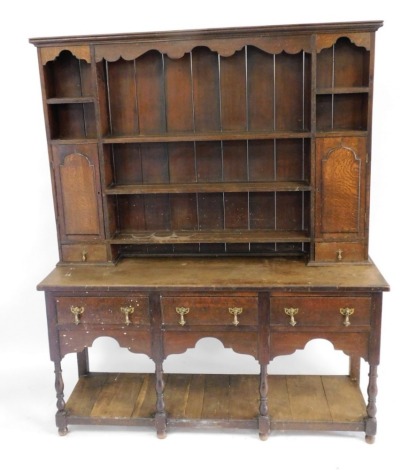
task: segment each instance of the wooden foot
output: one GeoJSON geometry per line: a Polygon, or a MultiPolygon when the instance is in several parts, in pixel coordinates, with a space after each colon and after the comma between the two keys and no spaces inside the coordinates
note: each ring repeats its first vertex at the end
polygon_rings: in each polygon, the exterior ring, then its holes
{"type": "Polygon", "coordinates": [[[157,438],[160,439],[165,439],[167,437],[167,433],[164,431],[160,432],[157,432],[157,438]]]}
{"type": "Polygon", "coordinates": [[[68,434],[68,428],[66,427],[62,427],[64,428],[59,428],[58,431],[59,436],[64,436],[68,434]]]}
{"type": "Polygon", "coordinates": [[[375,440],[375,436],[371,435],[366,435],[365,438],[365,442],[368,444],[374,444],[375,440]]]}
{"type": "Polygon", "coordinates": [[[259,436],[260,440],[265,441],[268,439],[269,435],[268,433],[259,433],[259,436]]]}

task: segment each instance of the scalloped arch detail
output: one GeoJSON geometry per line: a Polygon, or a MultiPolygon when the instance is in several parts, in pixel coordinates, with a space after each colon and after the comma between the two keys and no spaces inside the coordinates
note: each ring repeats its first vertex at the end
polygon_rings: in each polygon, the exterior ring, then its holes
{"type": "Polygon", "coordinates": [[[310,36],[284,37],[274,36],[270,37],[242,38],[231,39],[209,40],[205,39],[201,41],[176,41],[171,43],[163,42],[135,43],[99,45],[95,46],[95,55],[96,63],[104,59],[110,62],[115,62],[121,58],[125,60],[134,60],[147,52],[154,50],[166,55],[172,59],[179,59],[196,48],[201,47],[205,47],[225,57],[231,56],[242,49],[246,46],[251,46],[256,47],[267,53],[274,54],[285,52],[289,54],[296,54],[304,51],[310,53],[312,49],[310,36]]]}
{"type": "Polygon", "coordinates": [[[82,329],[78,332],[71,333],[67,331],[60,333],[60,352],[62,357],[69,353],[74,353],[81,352],[88,347],[92,347],[96,339],[103,338],[110,338],[116,341],[121,348],[125,348],[134,353],[139,353],[147,355],[151,360],[152,358],[150,337],[148,332],[142,332],[142,334],[138,332],[134,335],[125,333],[124,329],[120,330],[116,330],[112,335],[109,330],[106,335],[103,331],[82,329]]]}
{"type": "Polygon", "coordinates": [[[221,344],[224,349],[229,349],[238,354],[245,354],[251,356],[257,360],[258,358],[257,342],[254,337],[254,334],[248,337],[247,346],[243,346],[244,342],[238,342],[229,334],[222,332],[209,332],[207,336],[202,332],[192,332],[187,334],[185,344],[180,344],[177,342],[170,341],[165,343],[165,358],[172,354],[181,354],[187,351],[196,349],[198,343],[203,339],[210,338],[217,340],[221,344]]]}
{"type": "Polygon", "coordinates": [[[63,46],[45,47],[40,49],[40,53],[42,65],[46,65],[47,62],[55,60],[63,51],[67,51],[71,53],[75,57],[79,60],[84,60],[89,63],[91,62],[91,58],[90,47],[86,45],[81,45],[73,46],[73,45],[67,47],[63,46]]]}
{"type": "Polygon", "coordinates": [[[362,358],[366,361],[368,361],[368,336],[363,338],[357,334],[348,333],[341,336],[337,334],[328,332],[329,333],[321,333],[318,337],[312,334],[306,334],[298,335],[291,340],[288,344],[283,347],[280,345],[276,345],[273,337],[270,360],[271,360],[278,356],[289,355],[294,353],[299,350],[304,350],[308,343],[312,340],[319,339],[326,340],[331,343],[334,349],[343,351],[347,356],[358,356],[362,358]],[[353,335],[354,341],[350,341],[350,336],[353,335]]]}
{"type": "Polygon", "coordinates": [[[337,33],[333,34],[318,34],[316,38],[316,49],[317,53],[321,52],[324,49],[332,47],[340,38],[347,38],[353,44],[358,47],[362,47],[369,51],[371,47],[371,35],[368,33],[347,33],[345,36],[344,33],[337,33]]]}

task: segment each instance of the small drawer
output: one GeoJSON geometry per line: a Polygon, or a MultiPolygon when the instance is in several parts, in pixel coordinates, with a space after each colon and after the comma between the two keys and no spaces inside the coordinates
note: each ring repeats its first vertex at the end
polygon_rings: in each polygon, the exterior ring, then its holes
{"type": "Polygon", "coordinates": [[[56,304],[58,324],[67,325],[72,324],[113,325],[149,325],[149,304],[148,297],[144,296],[137,296],[133,297],[60,297],[56,298],[56,304]]]}
{"type": "Polygon", "coordinates": [[[167,296],[162,298],[162,307],[163,323],[167,325],[182,326],[216,325],[225,326],[248,326],[257,325],[258,321],[258,300],[256,296],[223,296],[219,297],[207,296],[183,296],[171,297],[167,296]]]}
{"type": "Polygon", "coordinates": [[[99,244],[70,244],[68,245],[62,245],[61,249],[63,262],[86,263],[99,263],[108,261],[107,254],[107,250],[105,245],[99,244]]]}
{"type": "Polygon", "coordinates": [[[315,264],[335,263],[367,262],[366,249],[364,243],[360,242],[323,242],[315,244],[315,264]]]}
{"type": "Polygon", "coordinates": [[[356,296],[349,297],[311,296],[280,296],[271,298],[271,325],[286,325],[290,327],[315,326],[323,325],[326,326],[337,326],[342,327],[368,325],[370,324],[371,307],[371,298],[367,296],[356,297],[356,296]]]}

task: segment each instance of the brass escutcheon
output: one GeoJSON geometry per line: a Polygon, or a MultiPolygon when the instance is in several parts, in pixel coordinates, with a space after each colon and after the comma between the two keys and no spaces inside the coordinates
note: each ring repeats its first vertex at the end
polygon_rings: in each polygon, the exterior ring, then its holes
{"type": "Polygon", "coordinates": [[[294,308],[290,307],[292,308],[284,308],[285,314],[289,316],[290,316],[290,322],[289,320],[290,325],[294,327],[297,323],[295,320],[294,316],[298,313],[298,308],[294,308]]]}
{"type": "Polygon", "coordinates": [[[84,312],[84,307],[72,306],[71,306],[70,310],[74,317],[74,322],[76,325],[80,324],[80,318],[84,312]]]}
{"type": "Polygon", "coordinates": [[[337,261],[342,261],[343,258],[342,253],[343,255],[343,250],[340,249],[336,251],[337,257],[337,261]]]}
{"type": "Polygon", "coordinates": [[[180,320],[177,322],[182,326],[184,326],[186,323],[184,316],[188,314],[190,310],[189,308],[185,307],[176,307],[176,312],[179,316],[180,314],[180,320]]]}
{"type": "Polygon", "coordinates": [[[350,308],[346,307],[347,308],[340,308],[340,312],[345,318],[343,324],[343,325],[347,327],[351,325],[351,323],[349,319],[350,315],[352,315],[354,312],[354,308],[350,308]]]}
{"type": "Polygon", "coordinates": [[[128,325],[132,323],[130,319],[130,314],[131,316],[134,312],[134,307],[130,306],[126,307],[121,307],[120,309],[121,311],[125,317],[125,324],[128,325]]]}
{"type": "Polygon", "coordinates": [[[243,311],[244,310],[240,307],[232,307],[228,309],[230,314],[234,316],[234,318],[232,324],[236,326],[238,326],[239,322],[238,317],[243,311]]]}

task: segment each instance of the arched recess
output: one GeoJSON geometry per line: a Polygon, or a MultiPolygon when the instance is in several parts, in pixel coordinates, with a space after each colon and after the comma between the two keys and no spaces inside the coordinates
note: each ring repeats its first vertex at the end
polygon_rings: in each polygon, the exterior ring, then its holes
{"type": "Polygon", "coordinates": [[[193,347],[189,347],[185,350],[185,354],[178,353],[169,355],[163,364],[164,371],[172,373],[176,372],[189,373],[207,373],[211,374],[216,373],[233,374],[237,373],[256,374],[260,374],[260,368],[259,364],[255,358],[248,354],[240,354],[233,348],[225,346],[221,340],[215,337],[204,337],[194,338],[194,343],[193,347]]]}
{"type": "Polygon", "coordinates": [[[64,357],[66,354],[82,352],[85,348],[89,348],[93,346],[95,341],[106,336],[113,339],[118,344],[120,348],[125,348],[132,352],[146,355],[150,358],[152,357],[151,348],[151,341],[150,332],[146,330],[138,330],[134,333],[126,331],[129,328],[122,328],[112,332],[108,331],[107,335],[99,328],[78,328],[73,332],[62,330],[59,334],[59,344],[61,357],[64,357]]]}
{"type": "Polygon", "coordinates": [[[46,48],[41,51],[46,89],[47,98],[76,98],[88,96],[93,96],[92,88],[91,71],[89,47],[82,46],[77,49],[73,48],[67,50],[62,48],[46,48]]]}
{"type": "Polygon", "coordinates": [[[369,86],[369,77],[370,55],[369,51],[370,43],[370,35],[365,34],[361,40],[352,37],[336,36],[327,35],[324,41],[321,41],[321,47],[317,46],[317,85],[318,89],[352,87],[365,87],[369,86]]]}
{"type": "MultiPolygon", "coordinates": [[[[91,370],[105,371],[104,370],[123,372],[132,372],[145,373],[143,372],[153,373],[155,369],[154,363],[147,353],[140,351],[147,348],[140,347],[139,340],[130,342],[134,345],[127,348],[121,346],[118,339],[108,336],[102,336],[94,339],[90,352],[90,366],[91,370]]],[[[147,338],[145,338],[145,343],[147,342],[147,338]]]]}
{"type": "Polygon", "coordinates": [[[319,338],[316,338],[316,332],[307,332],[289,333],[272,333],[270,341],[270,359],[272,360],[278,356],[293,354],[297,350],[304,349],[308,342],[314,339],[322,339],[330,342],[335,350],[343,351],[346,355],[354,357],[360,357],[368,362],[369,336],[368,332],[361,333],[361,332],[354,333],[350,332],[340,334],[333,332],[319,332],[319,338]]]}
{"type": "Polygon", "coordinates": [[[349,357],[341,350],[336,350],[331,342],[325,339],[315,339],[308,340],[303,349],[297,349],[291,354],[279,356],[275,357],[273,361],[269,364],[268,370],[269,374],[316,374],[320,375],[327,374],[331,375],[340,374],[344,375],[348,373],[349,365],[349,357]]]}

